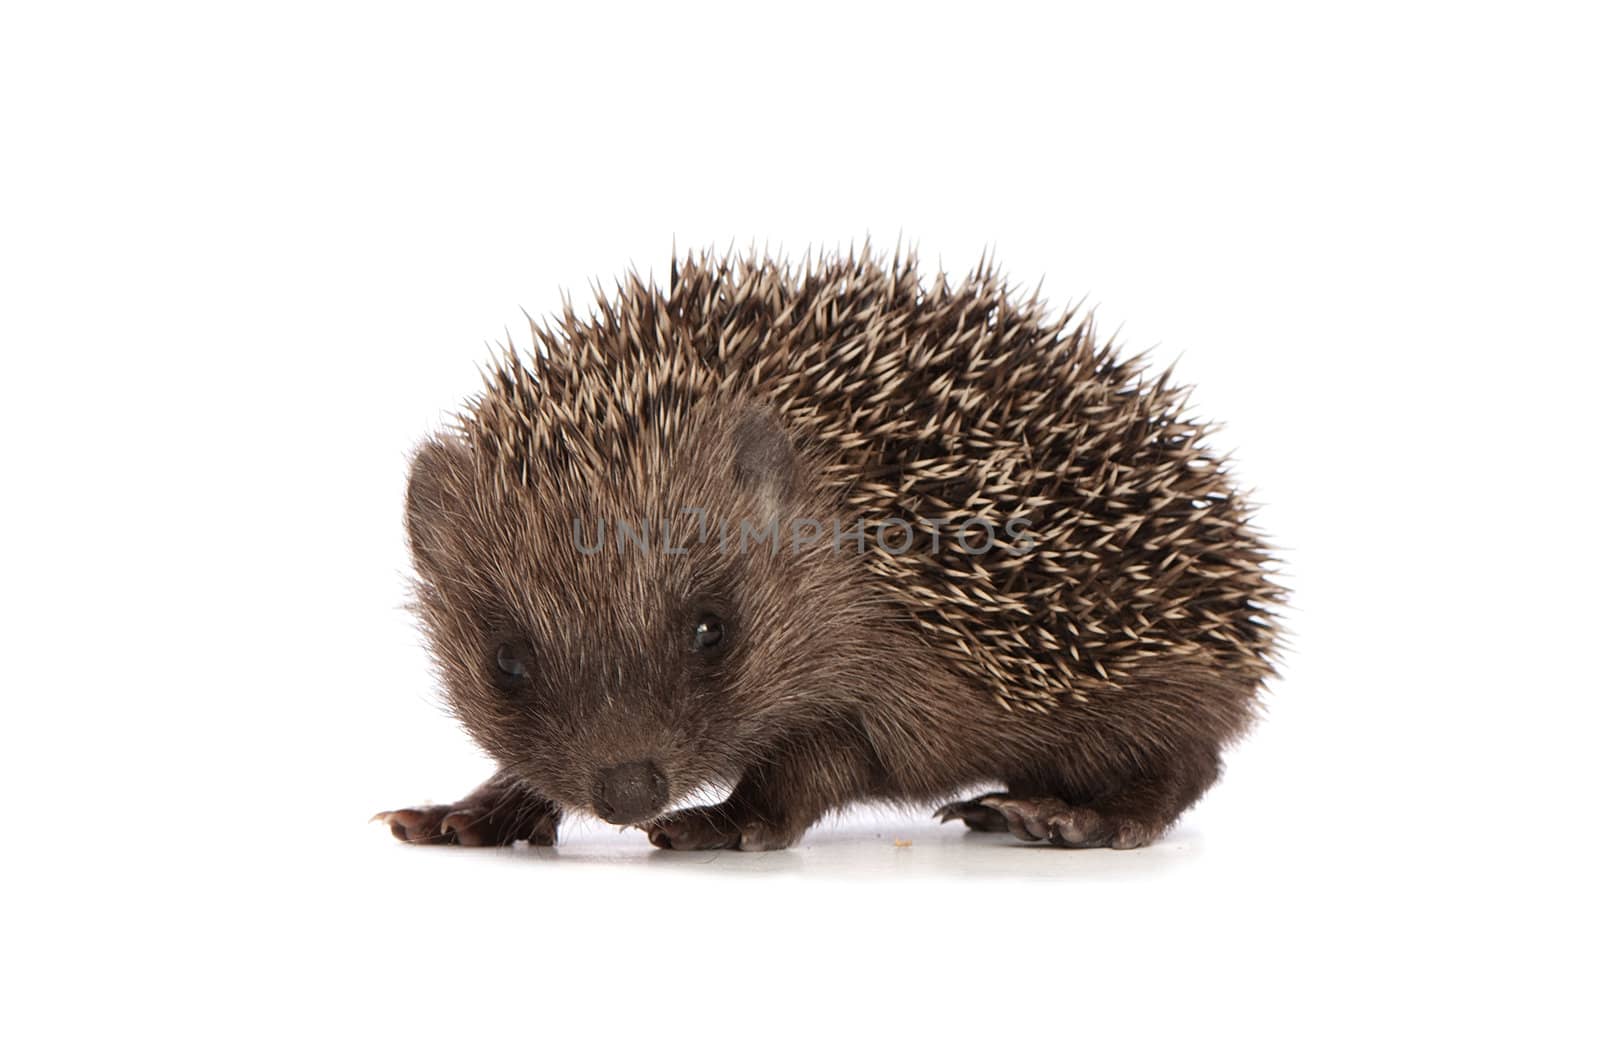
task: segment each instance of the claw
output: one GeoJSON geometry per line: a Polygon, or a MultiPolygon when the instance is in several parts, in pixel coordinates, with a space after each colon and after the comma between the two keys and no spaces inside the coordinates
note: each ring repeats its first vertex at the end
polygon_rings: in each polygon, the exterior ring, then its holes
{"type": "Polygon", "coordinates": [[[997,832],[1008,830],[1003,814],[987,802],[986,798],[1005,798],[1005,793],[984,795],[967,800],[951,802],[939,808],[933,815],[941,822],[949,822],[954,819],[960,819],[968,829],[977,832],[997,832]]]}
{"type": "Polygon", "coordinates": [[[1011,833],[1021,841],[1037,841],[1043,837],[1043,833],[1034,831],[1035,823],[1031,818],[1024,815],[1016,801],[1002,797],[993,796],[980,799],[980,804],[1001,813],[1005,818],[1007,826],[1011,833]]]}
{"type": "Polygon", "coordinates": [[[478,831],[472,829],[472,824],[477,821],[477,816],[469,811],[458,811],[447,816],[439,823],[441,833],[453,835],[457,844],[466,847],[474,847],[483,845],[483,840],[478,831]]]}
{"type": "Polygon", "coordinates": [[[368,822],[380,820],[388,826],[396,839],[409,842],[419,839],[413,837],[413,832],[419,832],[425,817],[415,810],[403,809],[378,813],[368,822]]]}

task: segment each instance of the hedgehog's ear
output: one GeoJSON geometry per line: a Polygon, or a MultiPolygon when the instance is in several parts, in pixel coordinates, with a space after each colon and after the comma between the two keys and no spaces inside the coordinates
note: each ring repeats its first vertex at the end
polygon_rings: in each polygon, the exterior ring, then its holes
{"type": "Polygon", "coordinates": [[[465,446],[456,441],[435,437],[425,441],[412,460],[406,497],[406,527],[415,566],[422,577],[431,578],[443,570],[445,560],[455,538],[450,529],[465,516],[470,478],[470,455],[465,446]]]}
{"type": "Polygon", "coordinates": [[[733,434],[735,474],[739,482],[754,493],[764,508],[775,509],[779,503],[793,494],[797,487],[799,462],[793,443],[788,433],[772,414],[764,408],[753,407],[744,411],[736,423],[733,434]]]}

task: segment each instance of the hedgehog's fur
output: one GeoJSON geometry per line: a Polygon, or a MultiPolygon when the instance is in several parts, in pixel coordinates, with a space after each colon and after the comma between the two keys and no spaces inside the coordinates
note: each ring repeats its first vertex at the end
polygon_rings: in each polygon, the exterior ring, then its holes
{"type": "Polygon", "coordinates": [[[1163,830],[1215,779],[1218,750],[1244,730],[1275,655],[1277,589],[1245,503],[1184,405],[1185,392],[1094,338],[1089,321],[1070,311],[1052,319],[1036,296],[1018,299],[988,263],[953,288],[940,273],[925,287],[913,259],[831,255],[795,268],[759,256],[677,259],[665,292],[633,275],[585,321],[568,304],[559,323],[534,326],[531,351],[506,349],[458,427],[423,448],[413,475],[409,523],[419,571],[419,604],[459,715],[506,771],[463,805],[390,814],[397,834],[417,840],[552,839],[558,806],[587,806],[595,771],[631,757],[666,761],[671,797],[716,778],[740,785],[716,814],[680,813],[653,824],[658,845],[785,845],[820,814],[859,798],[924,799],[997,778],[1012,792],[946,807],[946,816],[1064,844],[1142,844],[1163,830]],[[866,522],[865,554],[785,549],[783,558],[612,559],[578,556],[563,539],[575,519],[677,519],[682,504],[708,506],[713,519],[774,514],[866,522]],[[650,646],[634,679],[568,639],[575,624],[620,660],[673,630],[637,616],[706,596],[696,580],[720,587],[716,600],[739,599],[741,652],[711,678],[683,678],[680,645],[650,646]],[[484,689],[483,659],[507,630],[537,646],[542,704],[524,712],[484,689]],[[949,548],[949,530],[970,517],[1025,526],[1029,542],[977,554],[949,548]],[[545,811],[543,827],[513,829],[487,815],[486,800],[545,811]],[[880,527],[897,519],[920,529],[911,549],[880,527]],[[946,527],[944,548],[932,546],[932,522],[946,527]],[[563,719],[535,728],[518,714],[563,719]]]}

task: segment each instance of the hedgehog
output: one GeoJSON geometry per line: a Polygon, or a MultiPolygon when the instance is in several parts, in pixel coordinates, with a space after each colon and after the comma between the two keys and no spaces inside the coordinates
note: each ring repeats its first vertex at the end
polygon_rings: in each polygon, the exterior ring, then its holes
{"type": "Polygon", "coordinates": [[[1092,317],[1011,287],[989,258],[957,284],[940,271],[926,282],[913,253],[808,253],[800,263],[752,253],[675,252],[665,288],[631,271],[584,316],[571,303],[495,353],[479,396],[413,454],[405,505],[417,613],[452,712],[499,769],[462,801],[378,813],[402,841],[467,845],[554,844],[562,817],[580,813],[641,830],[660,848],[766,850],[790,846],[820,819],[863,801],[934,807],[939,819],[1064,847],[1140,847],[1160,837],[1219,777],[1222,752],[1251,726],[1277,658],[1282,591],[1250,503],[1167,372],[1096,338],[1092,317]]]}

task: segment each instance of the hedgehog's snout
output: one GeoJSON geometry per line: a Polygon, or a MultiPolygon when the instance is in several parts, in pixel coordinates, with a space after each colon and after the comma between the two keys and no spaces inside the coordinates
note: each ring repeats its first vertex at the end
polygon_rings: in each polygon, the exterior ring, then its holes
{"type": "Polygon", "coordinates": [[[652,761],[636,761],[604,769],[599,774],[592,797],[595,812],[603,819],[613,824],[626,825],[645,820],[665,806],[668,796],[668,781],[652,761]]]}

